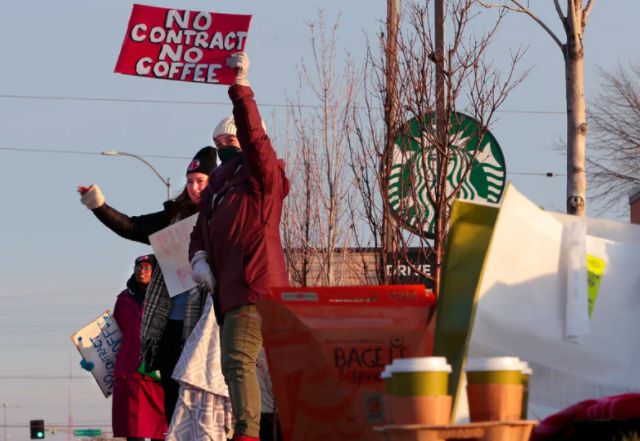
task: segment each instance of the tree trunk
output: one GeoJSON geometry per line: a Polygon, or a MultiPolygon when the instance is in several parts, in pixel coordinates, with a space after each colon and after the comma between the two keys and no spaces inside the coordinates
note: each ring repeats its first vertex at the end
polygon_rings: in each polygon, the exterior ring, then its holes
{"type": "Polygon", "coordinates": [[[569,54],[565,62],[567,117],[567,213],[584,217],[586,210],[586,172],[585,167],[587,126],[586,117],[586,105],[584,91],[584,62],[581,49],[579,53],[569,54]]]}
{"type": "Polygon", "coordinates": [[[582,0],[568,0],[567,15],[564,20],[567,41],[563,49],[565,68],[567,116],[567,213],[579,216],[585,216],[586,210],[586,137],[587,133],[586,106],[584,91],[584,57],[583,34],[586,24],[587,13],[582,8],[582,0]]]}

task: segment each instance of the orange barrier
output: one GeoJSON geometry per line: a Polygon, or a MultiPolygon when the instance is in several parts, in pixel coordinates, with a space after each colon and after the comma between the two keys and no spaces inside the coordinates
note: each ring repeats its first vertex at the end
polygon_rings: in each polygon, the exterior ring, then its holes
{"type": "Polygon", "coordinates": [[[322,440],[374,441],[382,439],[379,433],[373,431],[373,426],[384,424],[383,394],[385,389],[379,374],[392,359],[431,355],[433,346],[433,328],[428,326],[435,308],[435,297],[421,285],[391,285],[368,287],[297,288],[279,288],[273,290],[272,297],[259,300],[257,306],[263,319],[263,337],[279,416],[285,441],[322,440]]]}

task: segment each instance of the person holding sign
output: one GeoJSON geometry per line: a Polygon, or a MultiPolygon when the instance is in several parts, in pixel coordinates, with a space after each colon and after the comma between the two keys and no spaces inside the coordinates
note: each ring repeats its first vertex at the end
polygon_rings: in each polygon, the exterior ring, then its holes
{"type": "MultiPolygon", "coordinates": [[[[165,401],[164,408],[167,422],[169,424],[178,398],[179,385],[171,377],[184,343],[201,315],[206,295],[204,290],[195,288],[173,297],[169,296],[161,269],[157,266],[154,271],[145,300],[141,331],[141,357],[149,370],[160,369],[165,401]]],[[[122,237],[149,245],[149,236],[170,225],[197,213],[202,191],[207,185],[209,175],[216,166],[216,150],[212,147],[206,147],[198,151],[186,170],[187,186],[177,198],[165,202],[163,211],[131,217],[118,211],[107,204],[98,185],[79,186],[78,191],[81,195],[81,201],[107,227],[122,237]]]]}
{"type": "MultiPolygon", "coordinates": [[[[162,440],[167,429],[163,408],[164,394],[160,383],[155,379],[140,372],[140,327],[142,318],[143,304],[156,260],[154,255],[144,255],[135,259],[134,272],[126,283],[127,288],[120,293],[117,297],[113,315],[121,333],[113,345],[118,347],[115,360],[112,411],[112,429],[115,437],[124,437],[129,441],[140,441],[146,438],[154,440],[162,440]]],[[[90,371],[94,368],[93,364],[83,359],[80,364],[83,369],[90,371]]],[[[105,340],[108,344],[114,338],[109,335],[105,340]]]]}
{"type": "Polygon", "coordinates": [[[140,327],[142,319],[143,305],[147,289],[156,262],[154,255],[144,255],[135,259],[134,273],[127,283],[127,288],[118,295],[114,309],[113,316],[122,331],[122,343],[117,355],[114,374],[115,378],[112,406],[112,424],[114,437],[127,437],[127,441],[136,441],[146,438],[162,440],[167,429],[163,408],[164,396],[162,386],[156,379],[138,372],[140,364],[140,327]]]}
{"type": "MultiPolygon", "coordinates": [[[[213,291],[215,310],[222,327],[221,336],[222,371],[229,390],[235,422],[233,441],[258,440],[260,421],[260,388],[256,372],[256,365],[262,344],[261,319],[254,303],[257,299],[268,294],[271,286],[287,286],[288,280],[279,229],[283,202],[289,191],[289,182],[285,175],[284,162],[277,159],[276,153],[262,125],[260,115],[247,78],[249,60],[245,52],[233,54],[226,63],[237,71],[235,82],[229,89],[237,135],[218,144],[219,150],[234,146],[236,153],[234,157],[226,161],[213,172],[201,198],[199,216],[191,236],[189,251],[194,280],[213,291]]],[[[217,145],[222,139],[216,138],[217,145]]]]}

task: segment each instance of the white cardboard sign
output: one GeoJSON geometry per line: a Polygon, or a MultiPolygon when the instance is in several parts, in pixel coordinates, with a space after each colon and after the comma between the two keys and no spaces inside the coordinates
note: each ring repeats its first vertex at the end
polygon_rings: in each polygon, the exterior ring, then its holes
{"type": "Polygon", "coordinates": [[[190,263],[188,259],[188,249],[191,233],[195,225],[198,215],[196,214],[171,225],[149,236],[150,242],[162,271],[170,298],[195,287],[196,283],[193,281],[190,263]]]}
{"type": "Polygon", "coordinates": [[[109,397],[112,393],[115,379],[114,372],[116,357],[122,342],[122,333],[117,323],[108,309],[88,324],[73,334],[72,333],[71,339],[85,361],[93,363],[94,367],[91,371],[93,376],[105,397],[109,397]]]}

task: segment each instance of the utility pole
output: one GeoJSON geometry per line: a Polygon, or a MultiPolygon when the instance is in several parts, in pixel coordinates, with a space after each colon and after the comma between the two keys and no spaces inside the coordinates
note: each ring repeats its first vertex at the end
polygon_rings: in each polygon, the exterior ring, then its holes
{"type": "Polygon", "coordinates": [[[446,191],[447,163],[446,158],[448,147],[448,138],[446,117],[448,113],[446,107],[445,71],[444,30],[445,4],[443,0],[435,0],[434,9],[435,48],[434,55],[436,70],[435,74],[436,100],[435,104],[436,122],[436,175],[436,186],[434,206],[435,214],[434,232],[435,236],[434,245],[434,293],[439,296],[442,262],[444,249],[443,232],[445,227],[444,220],[440,214],[444,211],[446,191]]]}
{"type": "Polygon", "coordinates": [[[71,386],[72,388],[72,354],[69,350],[69,371],[68,394],[68,426],[69,430],[67,433],[68,441],[72,441],[73,425],[73,420],[71,408],[72,391],[71,386]]]}
{"type": "Polygon", "coordinates": [[[397,101],[396,86],[398,74],[398,64],[397,60],[398,44],[399,12],[400,0],[387,0],[387,37],[385,50],[386,54],[386,95],[384,108],[385,114],[386,139],[385,152],[383,159],[382,169],[384,186],[383,191],[383,201],[384,199],[382,226],[382,251],[381,259],[383,279],[388,283],[386,272],[387,262],[389,258],[395,254],[393,226],[389,207],[385,197],[388,190],[388,179],[390,174],[391,160],[390,155],[393,150],[397,111],[397,101]]]}

